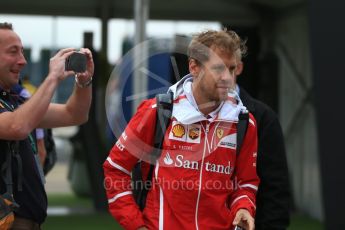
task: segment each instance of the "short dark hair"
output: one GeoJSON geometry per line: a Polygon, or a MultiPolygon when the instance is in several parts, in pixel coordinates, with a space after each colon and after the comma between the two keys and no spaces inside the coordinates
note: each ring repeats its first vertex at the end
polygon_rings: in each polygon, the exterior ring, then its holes
{"type": "Polygon", "coordinates": [[[14,30],[13,29],[12,23],[4,22],[0,22],[0,29],[14,30]]]}

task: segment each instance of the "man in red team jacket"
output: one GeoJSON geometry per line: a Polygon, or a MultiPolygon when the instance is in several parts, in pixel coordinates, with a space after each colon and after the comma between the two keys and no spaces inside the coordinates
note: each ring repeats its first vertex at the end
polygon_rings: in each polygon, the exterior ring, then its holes
{"type": "Polygon", "coordinates": [[[133,198],[131,188],[131,171],[138,160],[146,160],[152,150],[156,120],[156,99],[145,100],[139,107],[136,113],[113,148],[104,164],[105,182],[110,212],[119,223],[126,229],[232,229],[236,224],[248,230],[254,230],[255,197],[259,181],[256,171],[257,134],[255,118],[249,113],[248,128],[239,155],[236,155],[237,124],[239,113],[246,110],[236,93],[233,93],[235,72],[237,65],[237,60],[234,54],[238,50],[245,52],[244,43],[234,31],[221,30],[201,32],[193,38],[188,49],[190,73],[169,89],[174,95],[172,118],[165,135],[161,156],[156,162],[152,179],[153,185],[147,197],[145,210],[140,211],[133,198]]]}

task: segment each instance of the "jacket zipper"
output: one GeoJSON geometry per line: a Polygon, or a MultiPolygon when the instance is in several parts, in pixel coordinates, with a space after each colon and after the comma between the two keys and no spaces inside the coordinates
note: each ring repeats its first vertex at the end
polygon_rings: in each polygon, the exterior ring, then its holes
{"type": "Polygon", "coordinates": [[[202,174],[204,162],[205,152],[206,154],[206,149],[208,141],[207,137],[208,135],[210,123],[208,122],[206,123],[206,127],[205,129],[203,125],[201,125],[205,131],[204,144],[204,148],[203,152],[201,165],[200,169],[199,180],[199,184],[198,195],[196,203],[195,220],[195,222],[196,230],[200,229],[198,227],[198,213],[200,197],[201,193],[202,183],[202,174]]]}

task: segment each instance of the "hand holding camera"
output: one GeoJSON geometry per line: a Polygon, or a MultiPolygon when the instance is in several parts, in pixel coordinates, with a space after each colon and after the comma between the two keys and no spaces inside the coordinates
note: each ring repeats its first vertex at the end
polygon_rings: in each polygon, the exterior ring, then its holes
{"type": "Polygon", "coordinates": [[[75,75],[75,79],[76,85],[80,88],[85,88],[90,86],[92,82],[92,78],[94,73],[94,65],[92,57],[92,54],[90,50],[85,48],[81,48],[80,51],[75,53],[71,55],[70,63],[73,64],[73,58],[75,61],[74,72],[76,73],[75,75]],[[80,71],[85,70],[82,72],[80,71]]]}
{"type": "Polygon", "coordinates": [[[73,71],[76,73],[82,73],[86,71],[87,62],[87,58],[85,54],[80,52],[75,52],[70,55],[70,56],[66,58],[65,65],[65,70],[68,71],[73,71]]]}
{"type": "Polygon", "coordinates": [[[94,71],[94,65],[90,49],[82,48],[78,51],[73,48],[67,48],[59,51],[55,56],[50,59],[49,74],[51,77],[60,80],[62,80],[69,76],[74,75],[78,76],[76,77],[77,85],[86,86],[86,83],[91,84],[92,78],[94,71]]]}
{"type": "Polygon", "coordinates": [[[92,81],[92,74],[91,77],[85,77],[83,78],[88,80],[81,80],[82,77],[81,77],[83,73],[87,70],[87,55],[81,52],[75,52],[69,56],[66,60],[65,65],[65,70],[68,71],[73,71],[76,73],[75,76],[75,81],[78,87],[83,88],[85,88],[91,85],[92,81]]]}

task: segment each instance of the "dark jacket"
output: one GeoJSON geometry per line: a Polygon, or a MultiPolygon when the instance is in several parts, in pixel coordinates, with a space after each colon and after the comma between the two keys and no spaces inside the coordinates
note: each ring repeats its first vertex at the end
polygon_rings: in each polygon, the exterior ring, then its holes
{"type": "MultiPolygon", "coordinates": [[[[13,194],[14,200],[20,205],[19,209],[15,211],[15,216],[25,218],[33,221],[39,224],[43,223],[47,214],[47,198],[43,183],[42,183],[39,170],[39,162],[35,158],[36,154],[33,149],[32,143],[28,138],[19,141],[19,154],[21,161],[21,167],[16,158],[12,158],[13,194]],[[22,190],[18,189],[18,184],[22,184],[22,190]],[[22,183],[18,183],[19,177],[22,183]]],[[[14,92],[9,93],[0,89],[0,97],[2,100],[0,103],[0,113],[9,111],[3,103],[7,103],[8,107],[16,108],[24,102],[24,98],[22,98],[14,92]]],[[[7,148],[7,141],[3,140],[0,140],[0,167],[4,167],[5,160],[7,148]]],[[[6,191],[6,185],[0,171],[0,194],[4,194],[6,191]]],[[[34,132],[32,136],[34,137],[34,132]]]]}
{"type": "Polygon", "coordinates": [[[243,103],[255,118],[257,123],[258,137],[257,171],[257,173],[260,179],[260,182],[257,194],[257,205],[255,221],[255,230],[275,230],[286,229],[289,224],[289,205],[291,200],[286,155],[283,134],[278,118],[274,111],[269,107],[263,103],[251,97],[242,87],[240,90],[240,97],[243,103]]]}

